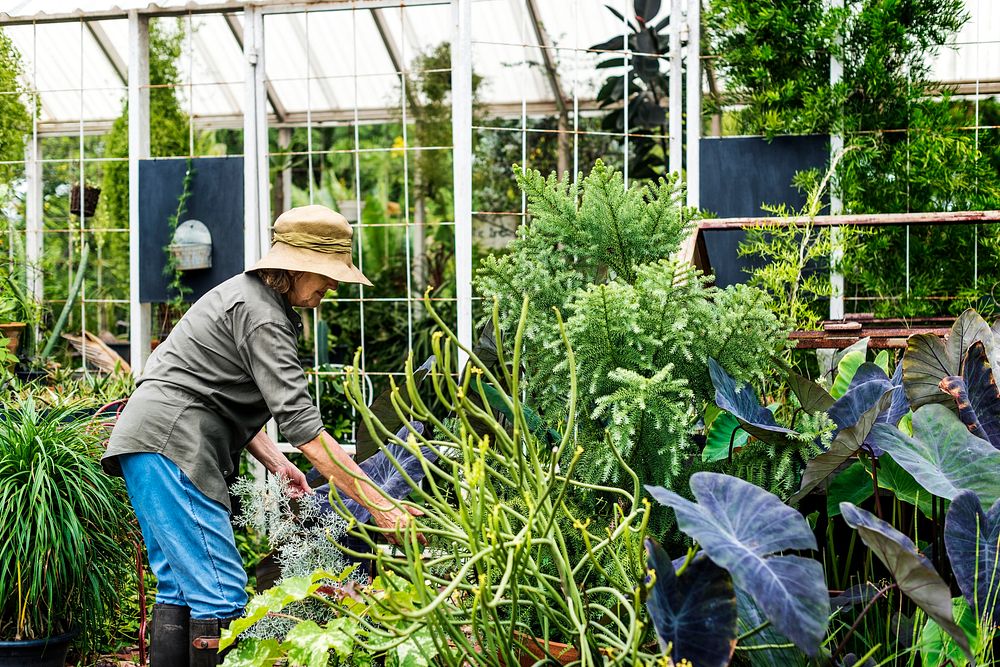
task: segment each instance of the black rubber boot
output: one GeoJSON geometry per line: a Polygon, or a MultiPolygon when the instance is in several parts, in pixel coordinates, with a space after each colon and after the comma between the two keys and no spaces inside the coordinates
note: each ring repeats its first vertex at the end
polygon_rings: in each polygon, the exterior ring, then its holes
{"type": "Polygon", "coordinates": [[[189,667],[189,652],[188,648],[189,638],[190,609],[186,606],[158,603],[153,606],[151,627],[150,658],[149,667],[189,667]]]}
{"type": "Polygon", "coordinates": [[[219,648],[219,641],[221,630],[228,627],[232,621],[242,616],[236,616],[229,618],[200,620],[191,618],[189,635],[190,661],[190,667],[213,667],[217,665],[221,665],[226,655],[235,644],[220,653],[219,648]]]}

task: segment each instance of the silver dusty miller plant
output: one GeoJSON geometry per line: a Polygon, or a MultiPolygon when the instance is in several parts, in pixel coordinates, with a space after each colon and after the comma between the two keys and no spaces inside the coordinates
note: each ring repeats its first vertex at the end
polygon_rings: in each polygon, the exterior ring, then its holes
{"type": "MultiPolygon", "coordinates": [[[[266,537],[270,546],[274,550],[281,574],[278,583],[294,577],[308,576],[318,569],[337,574],[352,564],[336,546],[346,535],[347,521],[334,512],[322,511],[320,499],[315,495],[303,496],[293,500],[288,496],[286,480],[269,474],[263,484],[245,476],[238,478],[232,486],[232,492],[241,499],[242,512],[236,519],[237,525],[253,529],[266,537]]],[[[287,618],[266,616],[243,634],[248,637],[282,640],[297,622],[287,618]]],[[[288,606],[284,611],[289,615],[323,624],[334,617],[328,606],[313,600],[306,600],[288,606]]],[[[347,579],[367,584],[367,575],[355,569],[347,579]]],[[[327,581],[332,586],[342,585],[332,581],[327,581]]]]}

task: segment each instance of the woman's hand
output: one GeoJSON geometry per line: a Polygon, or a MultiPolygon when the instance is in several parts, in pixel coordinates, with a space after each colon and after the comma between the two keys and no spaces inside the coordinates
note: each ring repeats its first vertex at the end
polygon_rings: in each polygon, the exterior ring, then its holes
{"type": "Polygon", "coordinates": [[[305,474],[292,463],[286,459],[285,462],[278,464],[272,472],[288,482],[287,492],[291,498],[298,498],[304,495],[311,495],[315,492],[310,487],[305,474]]]}
{"type": "MultiPolygon", "coordinates": [[[[413,521],[413,517],[422,516],[423,512],[415,507],[405,506],[401,508],[391,506],[387,509],[380,509],[369,506],[373,519],[378,526],[384,529],[392,530],[395,532],[385,534],[387,540],[393,544],[400,545],[403,534],[409,529],[409,524],[413,521]]],[[[418,532],[417,537],[418,542],[423,545],[427,545],[427,539],[423,534],[418,532]]]]}

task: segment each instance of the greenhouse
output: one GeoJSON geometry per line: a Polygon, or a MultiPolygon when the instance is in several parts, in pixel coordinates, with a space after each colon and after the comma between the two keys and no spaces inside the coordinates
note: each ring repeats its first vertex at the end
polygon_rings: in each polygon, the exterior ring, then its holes
{"type": "Polygon", "coordinates": [[[0,666],[422,666],[593,665],[910,667],[996,664],[1000,584],[1000,292],[1000,5],[986,0],[11,0],[0,4],[0,246],[7,256],[0,282],[0,666]]]}

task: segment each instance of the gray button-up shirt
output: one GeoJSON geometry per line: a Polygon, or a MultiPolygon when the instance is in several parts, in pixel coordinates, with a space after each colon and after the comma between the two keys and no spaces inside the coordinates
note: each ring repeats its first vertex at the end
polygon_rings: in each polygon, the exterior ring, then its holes
{"type": "Polygon", "coordinates": [[[286,440],[298,447],[314,439],[323,429],[321,414],[309,396],[307,381],[297,355],[297,337],[302,323],[285,298],[266,286],[254,273],[245,273],[225,281],[196,302],[149,358],[136,389],[113,430],[102,464],[109,474],[122,475],[117,456],[128,453],[157,452],[172,460],[205,495],[230,507],[227,482],[237,471],[238,455],[272,415],[286,440]]]}

